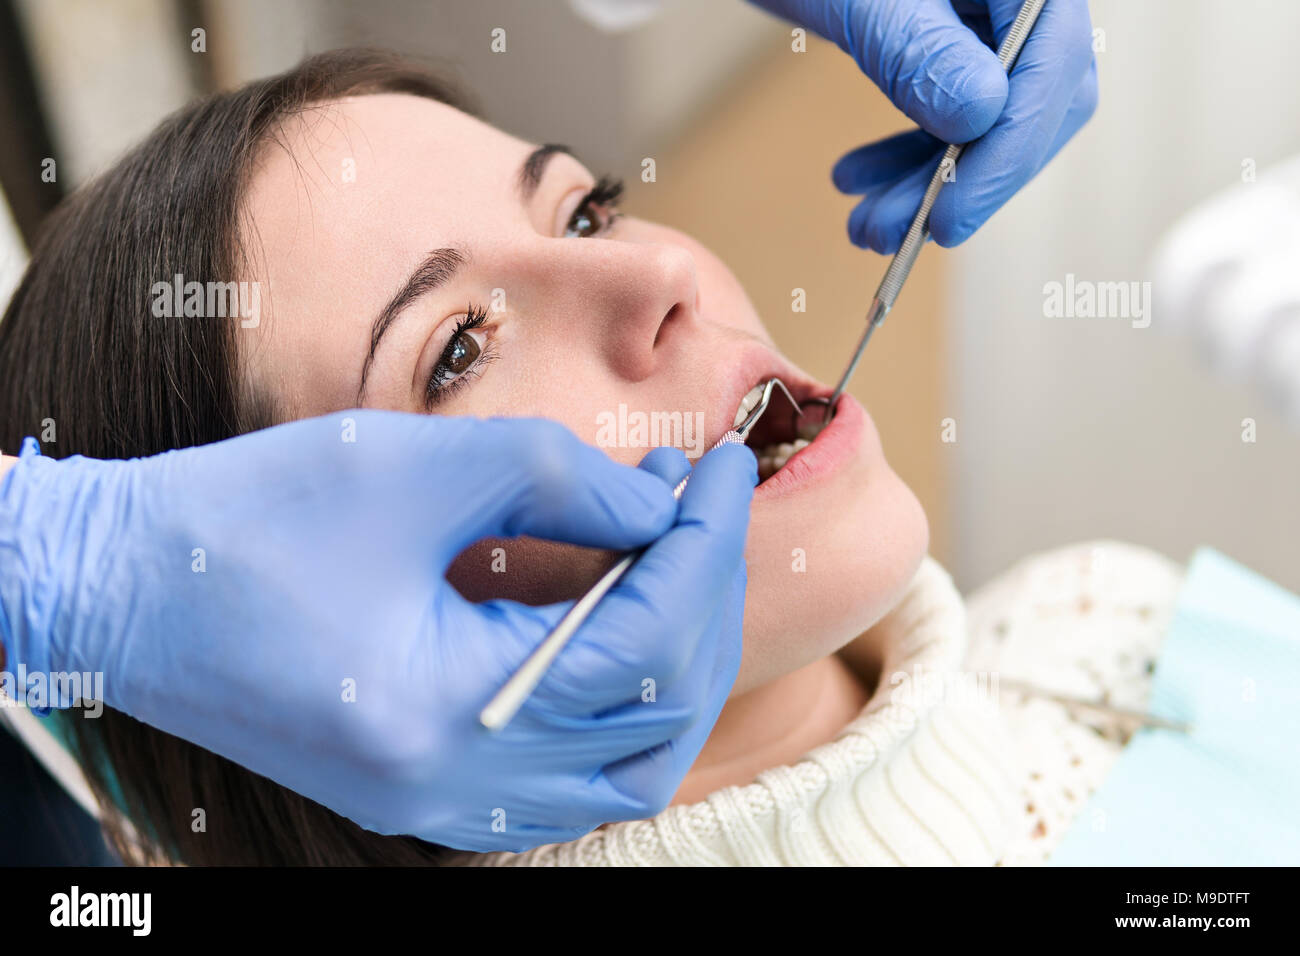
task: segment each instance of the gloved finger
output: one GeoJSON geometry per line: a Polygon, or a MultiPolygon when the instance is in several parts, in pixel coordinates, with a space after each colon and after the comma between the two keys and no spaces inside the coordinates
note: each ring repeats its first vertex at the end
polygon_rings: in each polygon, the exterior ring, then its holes
{"type": "Polygon", "coordinates": [[[483,794],[483,805],[452,814],[437,814],[441,819],[431,836],[416,831],[414,835],[457,849],[478,852],[518,852],[544,844],[571,842],[608,821],[609,801],[598,799],[600,794],[589,795],[587,783],[593,774],[578,774],[563,770],[539,775],[520,770],[507,777],[497,791],[483,794]]]}
{"type": "Polygon", "coordinates": [[[753,488],[757,480],[757,464],[752,452],[743,446],[726,445],[707,454],[697,463],[682,499],[678,523],[647,550],[616,587],[606,595],[563,652],[555,659],[538,689],[548,708],[557,713],[596,714],[638,698],[646,678],[668,687],[690,669],[716,609],[724,602],[737,567],[741,567],[753,488]]]}
{"type": "Polygon", "coordinates": [[[463,461],[467,478],[472,477],[453,509],[442,501],[435,545],[439,571],[469,545],[486,537],[530,536],[588,546],[624,550],[640,547],[663,534],[676,516],[677,506],[666,483],[649,472],[616,463],[601,450],[585,444],[559,423],[540,419],[491,419],[475,423],[457,453],[463,461]]]}
{"type": "MultiPolygon", "coordinates": [[[[851,242],[881,254],[891,255],[899,249],[923,196],[924,190],[945,149],[942,144],[937,144],[933,153],[922,160],[918,167],[925,174],[904,176],[870,191],[850,214],[848,230],[851,242]]],[[[1041,165],[1046,165],[1089,118],[1096,105],[1096,69],[1095,61],[1085,85],[1079,92],[1041,165]]],[[[912,134],[936,140],[919,130],[912,134]]]]}
{"type": "Polygon", "coordinates": [[[751,451],[743,446],[724,446],[704,456],[694,470],[682,499],[678,524],[646,552],[611,596],[614,600],[594,614],[591,628],[579,641],[606,656],[610,686],[616,686],[620,674],[670,687],[690,671],[700,645],[709,638],[713,611],[727,599],[732,582],[742,565],[753,489],[757,481],[756,462],[751,451]],[[625,627],[608,634],[597,619],[602,611],[625,627]],[[642,620],[649,611],[652,621],[642,620]]]}
{"type": "MultiPolygon", "coordinates": [[[[1046,5],[1013,70],[1006,106],[989,133],[966,149],[958,163],[955,181],[941,191],[930,216],[931,233],[938,244],[951,247],[965,240],[1040,170],[1063,138],[1068,140],[1091,115],[1096,105],[1095,65],[1091,45],[1091,24],[1083,0],[1064,0],[1046,5]]],[[[993,0],[989,6],[996,26],[1016,4],[993,0]]]]}
{"type": "Polygon", "coordinates": [[[653,449],[644,456],[637,467],[660,477],[670,488],[674,488],[690,471],[690,464],[684,452],[680,449],[669,446],[662,446],[653,449]]]}
{"type": "Polygon", "coordinates": [[[542,760],[559,759],[565,769],[586,765],[604,769],[580,776],[588,782],[580,792],[566,794],[562,805],[568,809],[561,823],[574,826],[594,819],[602,823],[651,817],[665,809],[711,734],[738,672],[741,657],[740,626],[743,615],[744,573],[738,573],[727,601],[717,610],[708,630],[713,639],[689,672],[690,677],[665,694],[631,703],[594,718],[581,718],[581,727],[563,737],[542,738],[566,742],[542,760]]]}
{"type": "MultiPolygon", "coordinates": [[[[507,726],[495,732],[493,740],[507,748],[515,742],[526,748],[517,761],[540,761],[540,770],[584,766],[592,773],[611,760],[656,745],[681,732],[696,716],[696,700],[648,709],[631,706],[657,693],[653,680],[648,683],[641,677],[621,675],[619,683],[598,685],[593,677],[608,669],[608,657],[597,634],[584,643],[574,637],[558,655],[507,726]],[[610,710],[627,704],[618,714],[610,710]]],[[[466,695],[464,710],[480,710],[518,670],[573,606],[573,601],[533,607],[504,599],[473,603],[452,592],[439,595],[434,632],[491,634],[490,638],[458,653],[481,655],[475,664],[461,668],[479,676],[479,686],[466,695]]]]}
{"type": "MultiPolygon", "coordinates": [[[[457,835],[454,847],[479,850],[516,850],[541,843],[572,840],[602,823],[654,815],[656,794],[673,791],[694,758],[669,763],[672,782],[650,779],[648,769],[635,781],[623,780],[616,787],[604,779],[603,768],[687,734],[685,746],[698,753],[723,704],[738,669],[744,581],[743,572],[737,578],[725,607],[727,635],[720,634],[724,608],[715,609],[708,636],[684,680],[670,693],[661,689],[618,709],[618,713],[591,713],[586,682],[568,688],[569,699],[558,701],[575,713],[560,712],[555,688],[546,685],[530,696],[512,722],[488,738],[497,760],[512,766],[512,779],[527,781],[527,787],[506,787],[500,795],[488,795],[488,806],[501,809],[508,835],[488,834],[477,828],[457,835]],[[543,835],[519,827],[532,820],[555,829],[543,835]]],[[[454,603],[466,614],[486,613],[498,623],[517,615],[522,620],[541,624],[539,634],[551,628],[565,607],[533,608],[504,601],[473,605],[456,596],[454,603]]],[[[488,637],[476,646],[508,641],[515,628],[507,626],[488,633],[479,620],[472,625],[488,637]]],[[[482,698],[470,706],[482,706],[504,679],[489,683],[482,698]]],[[[661,753],[647,758],[661,768],[667,758],[661,753]]],[[[475,648],[456,648],[457,656],[475,653],[475,648]]],[[[445,820],[438,830],[445,844],[448,828],[445,820]]],[[[438,622],[468,626],[466,618],[438,622]]],[[[516,665],[530,648],[519,648],[516,665]]],[[[468,667],[469,672],[480,672],[478,664],[468,667]]],[[[641,693],[639,684],[630,693],[641,693]]]]}
{"type": "Polygon", "coordinates": [[[855,244],[886,255],[896,252],[901,244],[921,201],[938,158],[937,154],[933,162],[922,165],[885,188],[865,197],[850,214],[848,226],[850,240],[855,244]]]}
{"type": "MultiPolygon", "coordinates": [[[[603,766],[677,738],[692,742],[702,719],[710,728],[728,695],[738,672],[743,643],[741,638],[746,577],[745,566],[742,562],[701,638],[693,658],[680,676],[667,682],[648,676],[629,683],[621,705],[593,712],[588,687],[562,678],[536,691],[521,714],[546,729],[545,734],[532,734],[532,740],[556,740],[558,748],[553,756],[574,765],[603,766]]],[[[697,742],[702,747],[707,728],[697,742]]]]}
{"type": "Polygon", "coordinates": [[[816,31],[846,51],[894,104],[922,128],[946,142],[967,142],[985,133],[1000,113],[1007,94],[1006,76],[993,52],[961,22],[948,0],[843,0],[834,4],[824,0],[753,0],[757,5],[816,31]]]}
{"type": "Polygon", "coordinates": [[[837,190],[849,194],[862,194],[892,183],[901,177],[928,163],[945,149],[946,145],[923,130],[916,129],[894,135],[859,147],[847,153],[838,160],[832,171],[832,180],[837,190]]]}
{"type": "Polygon", "coordinates": [[[1076,93],[1068,111],[1043,161],[1044,166],[1051,162],[1059,151],[1092,116],[1095,112],[1099,101],[1099,84],[1096,59],[1094,57],[1083,84],[1076,93]]]}
{"type": "Polygon", "coordinates": [[[738,674],[742,655],[741,628],[746,580],[743,566],[734,578],[726,603],[718,610],[719,620],[714,631],[718,638],[708,649],[713,668],[697,664],[689,679],[669,689],[669,698],[676,694],[696,695],[701,712],[698,720],[679,735],[655,747],[607,766],[602,777],[628,800],[626,815],[610,819],[637,819],[647,810],[656,812],[666,806],[695,762],[712,732],[738,674]]]}
{"type": "Polygon", "coordinates": [[[1007,95],[1007,79],[993,51],[963,24],[947,0],[851,0],[842,5],[843,30],[847,51],[894,104],[924,130],[947,143],[965,143],[986,132],[1000,113],[1007,95]]]}
{"type": "Polygon", "coordinates": [[[662,810],[680,785],[680,778],[675,780],[664,776],[652,784],[653,768],[646,768],[644,785],[640,780],[633,790],[625,791],[599,768],[583,773],[567,771],[528,777],[527,786],[507,787],[490,805],[503,811],[504,832],[493,835],[472,831],[461,833],[460,840],[474,842],[489,849],[517,851],[546,842],[569,842],[606,823],[652,817],[662,810]]]}

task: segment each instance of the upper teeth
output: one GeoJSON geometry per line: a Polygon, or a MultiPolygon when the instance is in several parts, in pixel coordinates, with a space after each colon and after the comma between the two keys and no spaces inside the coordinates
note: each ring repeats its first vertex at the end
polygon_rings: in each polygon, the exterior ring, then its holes
{"type": "Polygon", "coordinates": [[[753,388],[743,397],[733,420],[733,428],[738,428],[762,399],[766,383],[761,383],[753,388]]]}

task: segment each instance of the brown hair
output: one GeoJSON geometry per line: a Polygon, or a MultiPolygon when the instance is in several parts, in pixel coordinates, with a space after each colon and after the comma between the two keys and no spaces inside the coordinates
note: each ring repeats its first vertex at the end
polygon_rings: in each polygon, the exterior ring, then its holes
{"type": "MultiPolygon", "coordinates": [[[[424,97],[476,114],[463,92],[425,68],[379,50],[347,49],[312,56],[285,73],[195,101],[171,116],[117,165],[67,199],[44,225],[23,278],[0,322],[0,447],[14,449],[48,417],[58,422],[58,441],[44,453],[126,459],[220,440],[271,424],[270,405],[240,391],[234,323],[159,322],[150,315],[152,283],[177,274],[234,282],[247,261],[238,224],[247,179],[259,151],[278,139],[283,122],[303,111],[344,96],[395,92],[424,97]]],[[[382,836],[365,830],[320,805],[213,753],[107,708],[99,719],[70,719],[74,747],[103,809],[105,830],[125,861],[140,863],[283,865],[415,864],[437,862],[446,851],[411,837],[382,836]],[[209,832],[194,833],[190,813],[204,807],[209,832]],[[128,820],[140,838],[129,838],[128,820]]]]}

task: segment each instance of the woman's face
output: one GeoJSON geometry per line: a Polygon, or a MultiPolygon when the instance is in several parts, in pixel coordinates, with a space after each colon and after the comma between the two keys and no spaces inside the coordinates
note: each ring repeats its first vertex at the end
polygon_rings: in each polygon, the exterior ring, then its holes
{"type": "MultiPolygon", "coordinates": [[[[287,420],[362,406],[452,416],[539,416],[557,420],[617,460],[635,465],[647,451],[646,442],[679,445],[693,458],[730,428],[742,395],[777,374],[800,400],[830,393],[779,355],[742,287],[724,264],[690,237],[661,225],[610,213],[587,198],[596,180],[576,159],[561,151],[543,151],[440,103],[405,94],[353,97],[304,114],[284,131],[287,150],[268,147],[254,171],[245,208],[245,243],[253,278],[262,284],[263,317],[257,328],[240,330],[241,365],[252,386],[275,400],[287,420]]],[[[872,624],[895,604],[928,545],[928,528],[917,500],[886,464],[874,426],[859,405],[846,395],[831,426],[755,491],[746,553],[748,564],[744,657],[733,696],[829,654],[872,624]]],[[[507,574],[491,572],[491,541],[465,552],[452,568],[451,581],[470,598],[505,597],[537,603],[574,597],[608,565],[608,554],[527,539],[507,544],[507,574]]],[[[793,439],[786,411],[776,402],[763,423],[769,438],[793,439]]],[[[458,507],[455,489],[439,489],[451,508],[458,507]]]]}

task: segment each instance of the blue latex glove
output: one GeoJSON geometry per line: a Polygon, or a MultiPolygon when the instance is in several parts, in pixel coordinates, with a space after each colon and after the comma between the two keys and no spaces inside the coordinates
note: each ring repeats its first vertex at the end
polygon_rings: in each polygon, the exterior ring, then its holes
{"type": "Polygon", "coordinates": [[[850,240],[885,255],[898,250],[946,145],[977,140],[959,159],[955,180],[943,186],[930,215],[932,238],[943,247],[964,242],[1059,151],[1095,111],[1099,91],[1087,0],[1048,0],[1008,79],[994,52],[1022,6],[1021,0],[752,0],[756,5],[816,31],[845,50],[900,110],[921,127],[853,150],[837,161],[832,180],[841,192],[865,195],[849,217],[850,240]]]}
{"type": "Polygon", "coordinates": [[[106,704],[207,748],[309,797],[377,832],[411,834],[462,850],[516,850],[574,838],[605,822],[652,816],[665,807],[708,736],[739,668],[745,574],[742,554],[757,463],[748,448],[726,446],[702,458],[678,508],[670,488],[689,468],[681,451],[659,449],[638,469],[621,466],[555,423],[536,420],[475,420],[356,411],[272,428],[220,443],[127,462],[42,458],[31,440],[0,488],[0,624],[9,670],[103,672],[106,704]],[[560,618],[565,607],[466,602],[443,578],[450,561],[477,539],[521,534],[623,550],[658,539],[584,626],[510,725],[495,736],[477,724],[477,713],[560,618]],[[641,702],[645,677],[657,682],[655,703],[641,702]],[[346,418],[355,420],[355,442],[344,441],[346,418]]]}

